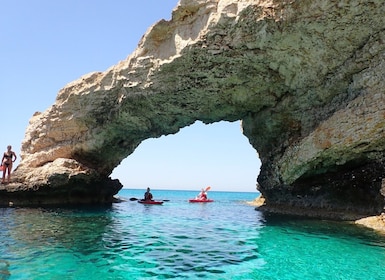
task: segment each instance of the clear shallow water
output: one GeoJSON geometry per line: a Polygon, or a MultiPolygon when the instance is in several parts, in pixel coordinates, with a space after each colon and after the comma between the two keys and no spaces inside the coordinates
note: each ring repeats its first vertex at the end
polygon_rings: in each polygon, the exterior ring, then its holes
{"type": "MultiPolygon", "coordinates": [[[[0,209],[0,279],[225,279],[385,279],[385,238],[369,230],[343,223],[297,219],[275,216],[266,216],[245,203],[257,197],[256,193],[209,192],[209,197],[216,201],[208,204],[188,204],[187,199],[195,196],[198,192],[174,191],[154,191],[155,199],[168,199],[163,205],[142,205],[133,200],[103,208],[88,208],[66,209],[60,208],[42,209],[10,208],[0,209]]],[[[144,190],[122,190],[119,195],[124,198],[142,197],[144,190]]]]}

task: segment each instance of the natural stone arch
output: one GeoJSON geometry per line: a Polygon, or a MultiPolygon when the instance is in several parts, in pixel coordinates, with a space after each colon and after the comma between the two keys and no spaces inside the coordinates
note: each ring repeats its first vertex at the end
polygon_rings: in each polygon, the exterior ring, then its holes
{"type": "Polygon", "coordinates": [[[331,215],[335,213],[371,214],[380,212],[384,203],[381,191],[383,177],[385,109],[384,94],[384,20],[385,5],[383,1],[356,1],[354,5],[350,2],[310,1],[198,1],[182,0],[169,21],[161,21],[152,27],[143,38],[135,52],[124,61],[102,73],[91,73],[69,84],[59,92],[55,104],[43,113],[36,113],[31,120],[22,145],[22,160],[15,173],[15,182],[3,192],[2,203],[20,194],[15,190],[27,190],[28,196],[18,202],[44,203],[109,202],[122,185],[108,178],[112,170],[145,139],[173,133],[197,120],[209,123],[225,120],[229,121],[242,120],[244,132],[260,156],[262,167],[258,180],[259,188],[271,209],[291,209],[295,212],[304,207],[315,209],[315,215],[331,215]]]}

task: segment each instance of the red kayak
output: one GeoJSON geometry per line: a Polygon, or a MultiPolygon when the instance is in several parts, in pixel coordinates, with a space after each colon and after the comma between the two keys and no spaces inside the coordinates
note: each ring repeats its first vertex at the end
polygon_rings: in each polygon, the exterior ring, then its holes
{"type": "Polygon", "coordinates": [[[215,200],[209,199],[189,199],[189,202],[194,203],[203,203],[212,202],[215,200]]]}
{"type": "Polygon", "coordinates": [[[163,201],[159,201],[147,200],[138,200],[138,203],[152,205],[156,204],[154,205],[159,205],[163,204],[163,201]]]}

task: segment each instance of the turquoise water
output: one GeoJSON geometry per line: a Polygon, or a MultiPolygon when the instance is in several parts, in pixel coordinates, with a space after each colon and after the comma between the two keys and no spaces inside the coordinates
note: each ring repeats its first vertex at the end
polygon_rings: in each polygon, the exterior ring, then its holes
{"type": "MultiPolygon", "coordinates": [[[[202,204],[187,203],[187,199],[195,196],[197,191],[152,191],[155,199],[168,200],[162,205],[142,205],[133,200],[102,208],[52,208],[48,209],[8,208],[0,209],[0,279],[210,279],[385,279],[385,237],[377,234],[370,230],[343,223],[265,215],[245,203],[254,199],[258,193],[209,192],[209,198],[215,199],[214,203],[202,204]]],[[[122,190],[118,196],[128,199],[132,197],[141,198],[145,190],[122,190]]]]}

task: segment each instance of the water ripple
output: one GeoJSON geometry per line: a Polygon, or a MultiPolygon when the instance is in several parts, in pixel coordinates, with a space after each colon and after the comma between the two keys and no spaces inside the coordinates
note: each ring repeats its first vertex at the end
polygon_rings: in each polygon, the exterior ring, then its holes
{"type": "Polygon", "coordinates": [[[385,259],[384,238],[350,225],[329,222],[301,220],[264,216],[246,204],[227,198],[208,205],[186,203],[185,199],[174,198],[160,206],[146,206],[133,202],[127,202],[103,209],[94,208],[82,209],[0,209],[0,238],[2,242],[0,249],[0,279],[77,279],[239,279],[331,279],[338,267],[340,279],[381,279],[376,277],[385,273],[384,265],[385,259]],[[365,255],[365,264],[361,261],[365,255]]]}

